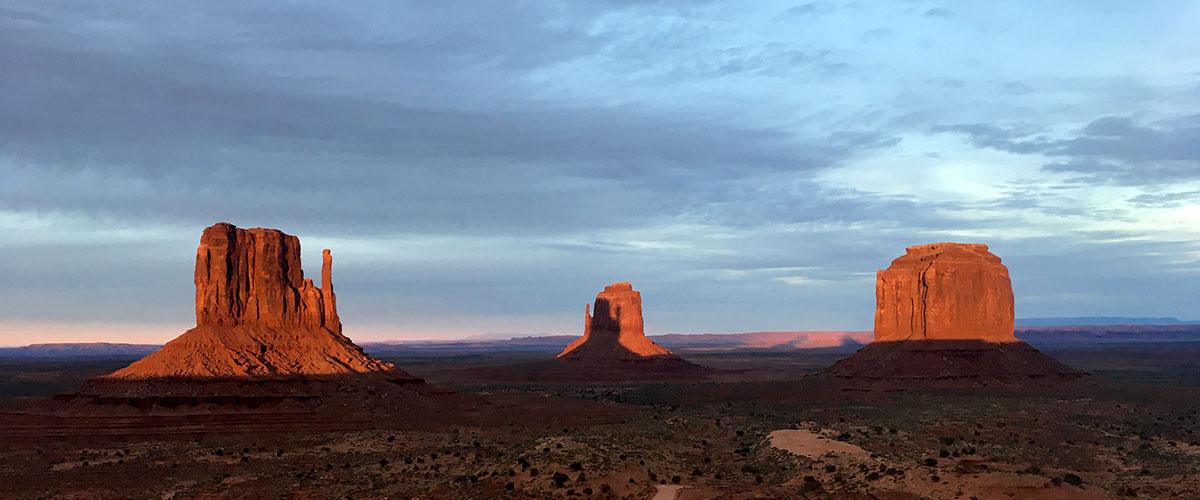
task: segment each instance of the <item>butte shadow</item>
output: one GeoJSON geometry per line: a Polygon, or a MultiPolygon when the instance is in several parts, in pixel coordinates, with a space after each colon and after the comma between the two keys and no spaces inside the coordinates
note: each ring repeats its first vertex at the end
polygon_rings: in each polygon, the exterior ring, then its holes
{"type": "Polygon", "coordinates": [[[71,398],[100,403],[124,403],[138,406],[213,403],[251,405],[283,399],[303,399],[377,391],[419,393],[431,391],[422,380],[368,355],[343,334],[332,284],[332,255],[327,248],[323,253],[322,281],[319,287],[302,273],[299,238],[271,228],[240,229],[225,222],[204,229],[197,252],[195,274],[197,326],[166,344],[163,348],[113,373],[90,380],[71,398]]]}
{"type": "Polygon", "coordinates": [[[935,243],[910,247],[886,269],[877,272],[874,341],[847,358],[836,362],[823,374],[844,390],[876,390],[998,388],[1040,388],[1080,379],[1083,375],[1017,339],[1014,333],[1014,300],[1008,268],[982,244],[935,243]]]}
{"type": "Polygon", "coordinates": [[[598,293],[592,307],[585,306],[584,334],[570,344],[552,360],[539,361],[470,370],[470,375],[486,380],[536,382],[628,382],[702,378],[711,373],[710,369],[687,361],[645,336],[641,294],[627,282],[618,282],[608,286],[598,293]]]}

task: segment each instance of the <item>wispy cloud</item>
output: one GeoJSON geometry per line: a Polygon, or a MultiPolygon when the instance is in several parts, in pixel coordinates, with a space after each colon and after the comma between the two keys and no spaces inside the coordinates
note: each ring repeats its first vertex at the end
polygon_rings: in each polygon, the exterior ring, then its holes
{"type": "Polygon", "coordinates": [[[0,78],[0,273],[17,298],[0,302],[0,316],[18,322],[170,323],[191,318],[191,260],[199,229],[218,220],[280,228],[303,237],[306,254],[334,245],[347,328],[429,337],[502,330],[577,331],[578,307],[607,282],[630,278],[646,295],[649,327],[663,331],[870,327],[872,274],[910,244],[949,238],[991,242],[1011,265],[1020,291],[1061,300],[1025,303],[1029,313],[1080,315],[1133,305],[1155,315],[1193,315],[1187,303],[1145,301],[1147,282],[1157,280],[1178,297],[1195,297],[1196,284],[1173,275],[1195,267],[1200,115],[1196,91],[1196,31],[1179,24],[1190,8],[1055,6],[1055,15],[1028,17],[1029,6],[799,2],[785,3],[586,1],[557,5],[495,2],[308,5],[82,4],[17,0],[0,8],[0,68],[21,68],[0,78]],[[1071,267],[1113,265],[1102,279],[1071,267]],[[1078,21],[1069,37],[1055,24],[1063,18],[1078,21]],[[1070,299],[1082,290],[1095,297],[1092,303],[1070,299]]]}

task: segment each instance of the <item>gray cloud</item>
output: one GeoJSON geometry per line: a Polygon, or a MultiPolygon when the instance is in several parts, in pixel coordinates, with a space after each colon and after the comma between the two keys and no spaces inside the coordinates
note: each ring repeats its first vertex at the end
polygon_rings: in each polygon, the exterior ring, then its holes
{"type": "Polygon", "coordinates": [[[937,18],[942,19],[951,17],[953,15],[952,12],[944,8],[939,7],[926,10],[922,15],[927,18],[937,18]]]}
{"type": "Polygon", "coordinates": [[[1018,81],[1009,81],[1003,83],[1002,86],[1004,92],[1016,95],[1023,95],[1033,93],[1035,90],[1031,85],[1018,81]]]}
{"type": "MultiPolygon", "coordinates": [[[[638,1],[300,4],[87,3],[47,0],[0,7],[0,67],[17,68],[0,81],[0,271],[16,298],[0,302],[4,320],[187,322],[191,315],[190,262],[200,228],[218,220],[277,227],[302,236],[308,263],[321,246],[334,246],[347,326],[374,325],[405,331],[575,331],[580,307],[606,282],[629,278],[646,294],[651,331],[870,327],[871,273],[916,242],[952,239],[985,240],[1009,261],[1020,288],[1046,300],[1025,302],[1043,315],[1087,312],[1068,276],[1113,295],[1096,303],[1127,304],[1120,273],[1090,280],[1065,267],[1075,252],[1095,267],[1128,258],[1135,289],[1155,276],[1192,269],[1193,242],[1152,240],[1138,256],[1138,231],[1103,234],[1062,230],[1055,221],[1138,223],[1138,209],[1189,206],[1194,187],[1170,185],[1195,180],[1197,120],[1188,97],[1121,65],[1122,78],[1100,78],[1045,59],[1049,45],[1080,57],[1098,49],[1066,39],[1014,38],[1012,21],[978,10],[811,2],[787,8],[716,2],[638,1]],[[1049,158],[1039,177],[1014,181],[989,173],[958,184],[945,165],[988,157],[986,149],[1049,158]],[[1105,206],[1086,196],[1098,183],[1134,185],[1125,208],[1105,206]],[[921,137],[925,132],[966,136],[960,151],[942,137],[921,137]],[[1031,59],[1019,69],[1005,65],[1017,55],[1031,59]],[[923,15],[955,18],[955,23],[928,22],[923,15]]],[[[1162,316],[1183,311],[1135,300],[1162,316]]],[[[1187,292],[1185,280],[1166,277],[1175,291],[1187,292]]]]}
{"type": "MultiPolygon", "coordinates": [[[[26,69],[1,83],[0,113],[9,118],[0,127],[0,153],[8,157],[23,183],[8,183],[0,207],[15,210],[65,209],[128,216],[149,215],[197,223],[249,213],[280,222],[321,221],[350,231],[390,230],[563,231],[587,225],[634,224],[679,214],[676,208],[701,205],[724,184],[780,172],[798,175],[836,166],[861,151],[891,147],[897,140],[875,132],[847,131],[808,135],[784,128],[714,119],[697,112],[584,102],[568,105],[548,103],[514,90],[486,102],[439,102],[414,96],[445,88],[428,80],[392,79],[387,94],[342,94],[337,87],[251,72],[226,62],[219,54],[249,42],[237,40],[210,44],[167,43],[132,51],[99,51],[59,32],[12,32],[0,47],[0,64],[26,69]],[[377,200],[372,204],[340,203],[350,197],[377,200]],[[610,192],[603,197],[587,196],[598,188],[610,192]],[[305,200],[299,208],[286,200],[305,200]]],[[[349,38],[349,31],[310,38],[278,35],[280,19],[253,17],[247,30],[266,33],[267,42],[254,47],[324,59],[328,51],[382,54],[447,79],[446,54],[457,54],[459,62],[492,61],[496,49],[476,36],[390,42],[349,38]]],[[[532,57],[523,61],[488,64],[454,80],[476,88],[453,90],[465,94],[498,92],[491,76],[535,63],[532,57]]],[[[739,55],[723,64],[761,73],[769,60],[739,55]]],[[[824,54],[777,53],[792,63],[837,67],[822,61],[824,54]]],[[[287,23],[308,23],[315,14],[300,10],[287,23]]],[[[556,45],[564,35],[556,31],[541,41],[556,45]]],[[[538,65],[562,60],[558,56],[537,58],[538,65]]]]}
{"type": "Polygon", "coordinates": [[[1200,201],[1200,190],[1192,190],[1190,191],[1163,193],[1150,193],[1138,195],[1130,198],[1129,202],[1141,207],[1172,208],[1196,204],[1200,201]]]}
{"type": "Polygon", "coordinates": [[[1200,179],[1200,115],[1189,115],[1153,125],[1138,124],[1128,117],[1108,116],[1093,120],[1072,136],[1057,138],[1030,126],[1001,127],[982,123],[931,127],[933,133],[963,133],[974,145],[1020,154],[1038,154],[1062,160],[1045,166],[1045,171],[1082,174],[1096,182],[1114,182],[1133,185],[1143,185],[1200,179]]]}
{"type": "Polygon", "coordinates": [[[816,1],[796,5],[785,10],[778,15],[776,19],[783,20],[787,20],[804,18],[809,17],[817,17],[833,13],[837,10],[837,6],[831,2],[825,1],[816,1]]]}

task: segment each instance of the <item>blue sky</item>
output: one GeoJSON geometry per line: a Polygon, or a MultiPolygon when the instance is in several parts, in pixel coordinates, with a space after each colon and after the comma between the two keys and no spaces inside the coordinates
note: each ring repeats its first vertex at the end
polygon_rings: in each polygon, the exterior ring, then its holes
{"type": "Polygon", "coordinates": [[[987,243],[1011,268],[1020,317],[1102,315],[1200,317],[1200,29],[1199,2],[691,2],[615,0],[568,2],[355,2],[351,5],[179,2],[0,2],[0,125],[0,344],[77,340],[164,341],[192,324],[192,261],[201,228],[217,221],[279,228],[301,237],[309,276],[318,271],[320,248],[333,248],[342,319],[355,339],[460,337],[479,334],[578,333],[582,306],[608,282],[628,280],[644,293],[649,333],[871,328],[874,273],[912,244],[949,240],[987,243]]]}

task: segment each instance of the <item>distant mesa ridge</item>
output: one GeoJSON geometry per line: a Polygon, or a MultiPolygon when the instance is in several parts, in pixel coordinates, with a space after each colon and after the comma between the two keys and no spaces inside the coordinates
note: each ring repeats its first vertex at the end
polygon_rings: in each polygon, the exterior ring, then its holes
{"type": "Polygon", "coordinates": [[[1023,328],[1071,327],[1092,326],[1173,326],[1200,325],[1200,321],[1183,320],[1172,317],[1127,317],[1105,316],[1092,316],[1090,317],[1052,317],[1018,318],[1016,322],[1017,326],[1023,328]]]}
{"type": "Polygon", "coordinates": [[[240,229],[228,223],[218,223],[204,230],[197,252],[195,272],[197,326],[131,365],[99,379],[103,381],[130,381],[160,379],[181,380],[202,380],[276,379],[373,375],[396,381],[417,379],[390,364],[372,358],[343,334],[331,278],[332,256],[327,248],[323,253],[321,287],[304,277],[301,266],[299,238],[274,229],[240,229]]]}

